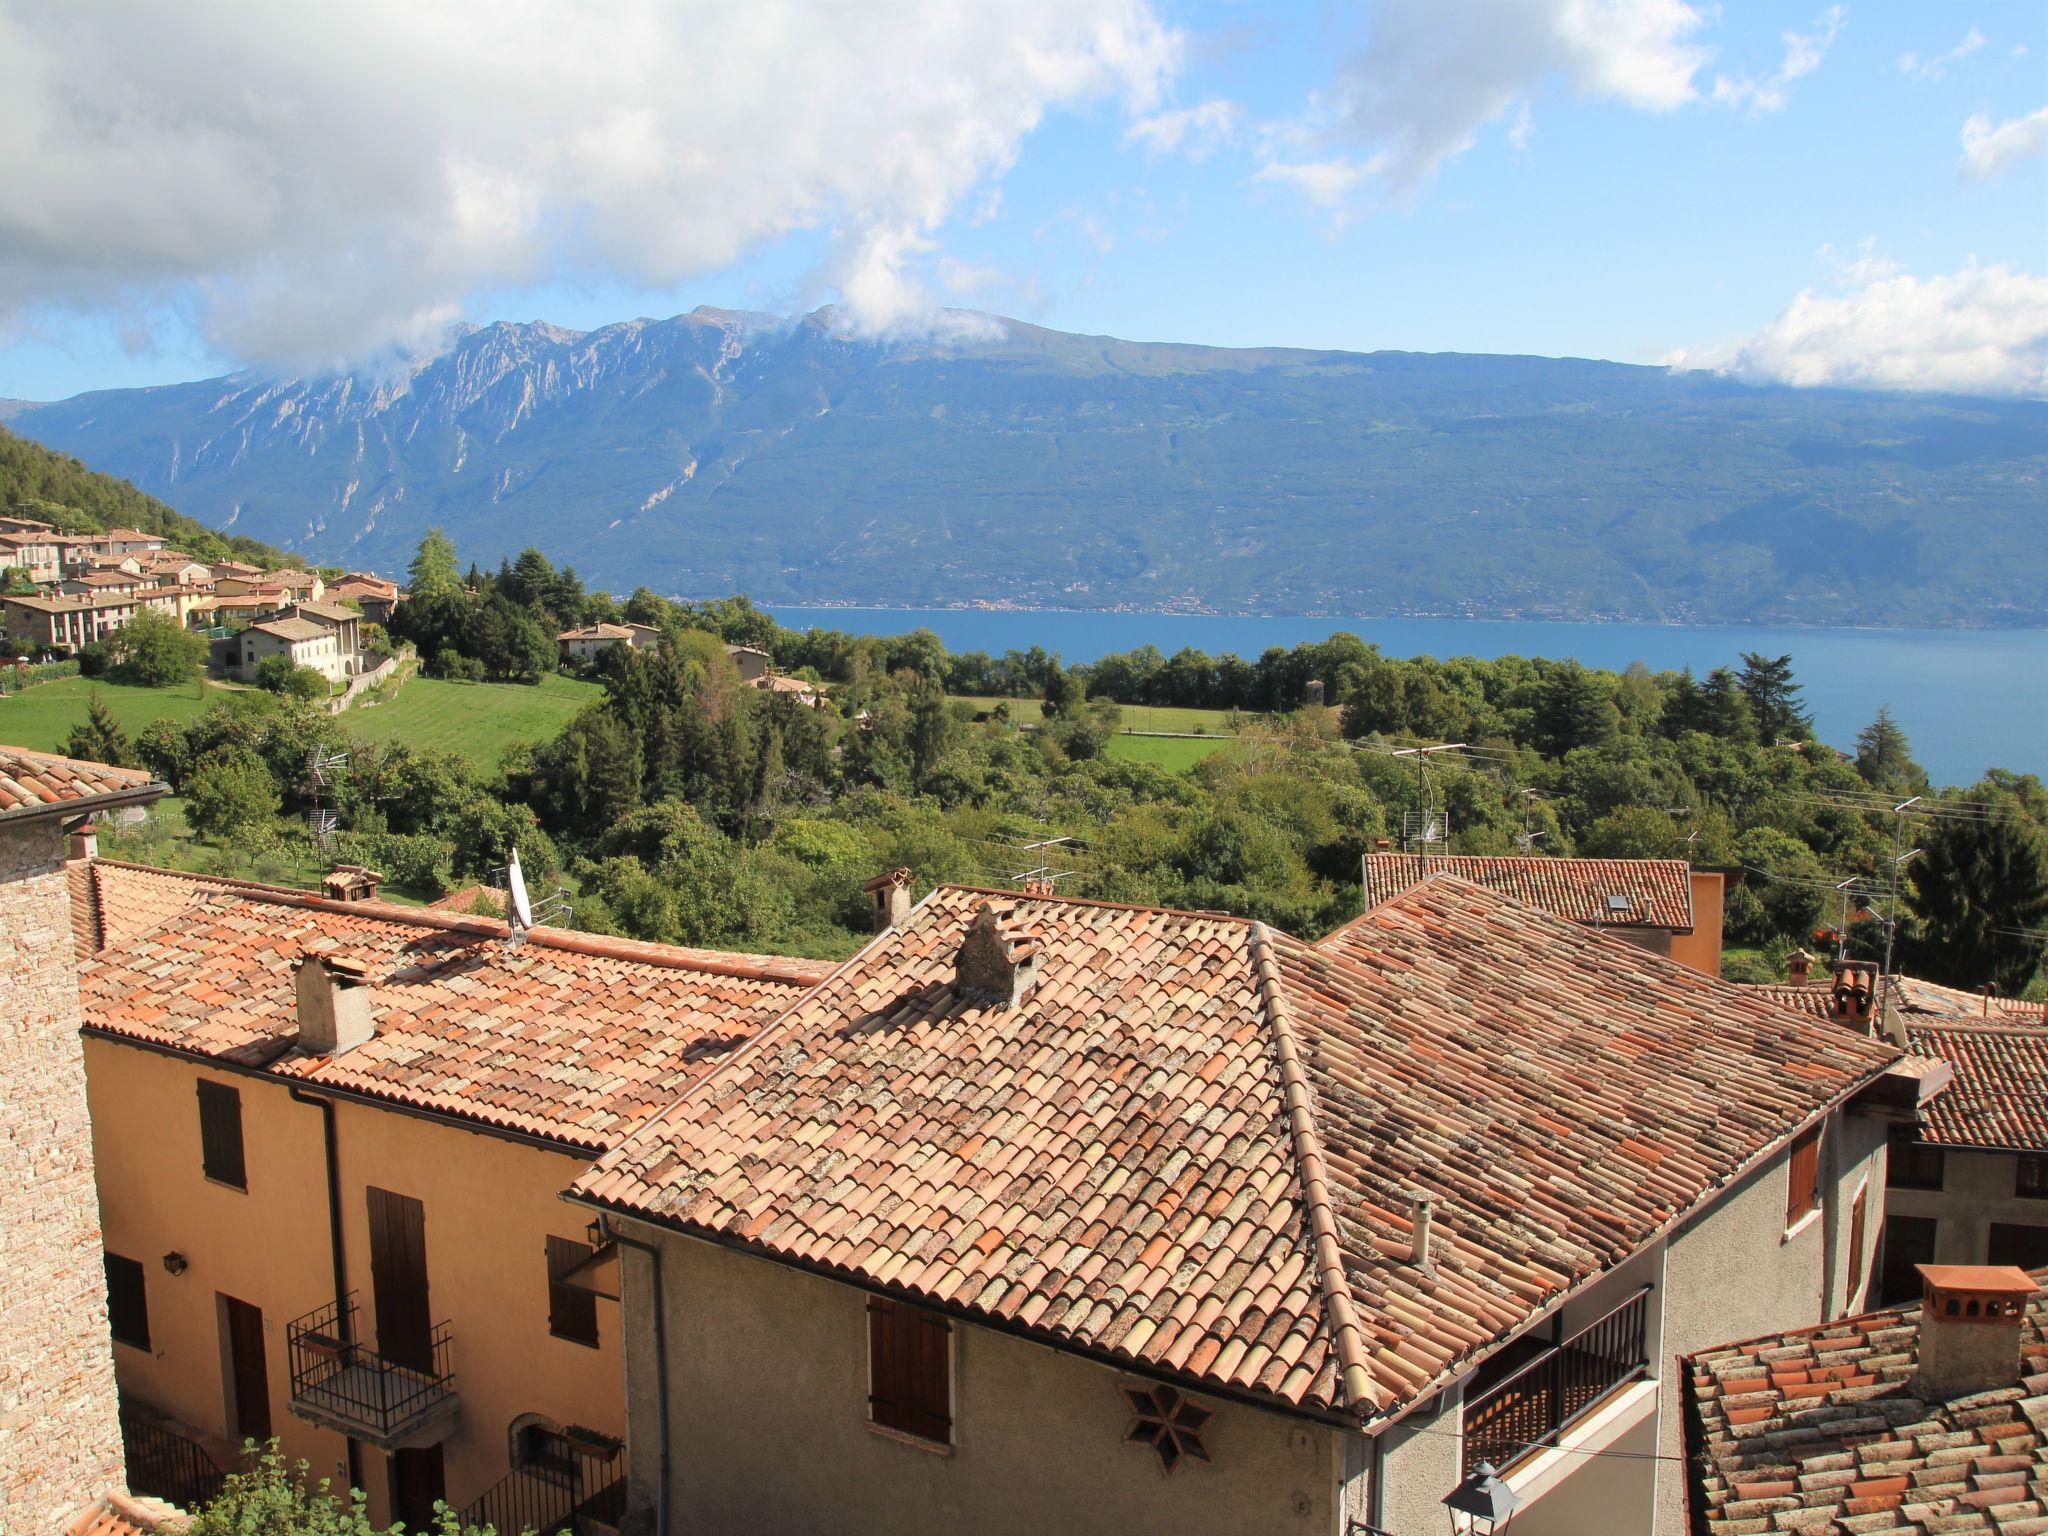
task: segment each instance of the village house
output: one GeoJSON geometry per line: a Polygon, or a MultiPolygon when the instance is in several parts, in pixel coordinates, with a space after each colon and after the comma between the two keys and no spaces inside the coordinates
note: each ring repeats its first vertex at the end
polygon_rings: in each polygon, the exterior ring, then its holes
{"type": "Polygon", "coordinates": [[[97,1536],[136,1536],[165,1511],[130,1499],[116,1391],[91,1129],[82,1060],[76,963],[72,953],[65,859],[68,829],[94,815],[147,804],[169,792],[145,774],[0,746],[0,1076],[0,1177],[8,1194],[0,1214],[0,1489],[0,1531],[27,1536],[93,1532],[97,1536]]]}
{"type": "Polygon", "coordinates": [[[435,1498],[509,1533],[581,1512],[612,1525],[624,1463],[623,1349],[613,1260],[559,1193],[597,1156],[812,986],[826,968],[807,962],[680,949],[349,898],[375,890],[365,871],[342,869],[329,897],[84,858],[70,865],[88,1086],[109,1277],[114,1278],[114,1367],[128,1412],[224,1464],[243,1438],[277,1436],[286,1456],[368,1494],[372,1522],[420,1529],[435,1498]]]}
{"type": "Polygon", "coordinates": [[[65,546],[64,537],[38,525],[0,533],[0,568],[21,569],[39,586],[59,581],[63,575],[65,546]]]}
{"type": "Polygon", "coordinates": [[[670,1532],[1416,1532],[1445,1528],[1444,1498],[1490,1461],[1521,1498],[1516,1536],[1685,1531],[1678,1357],[1732,1336],[1822,1323],[1860,1304],[1882,1208],[1886,1131],[1940,1086],[1942,1071],[1498,892],[1432,872],[1317,945],[1231,917],[945,887],[910,909],[903,879],[870,886],[882,932],[855,958],[611,1150],[573,1189],[620,1250],[627,1371],[630,1529],[670,1532]]]}
{"type": "Polygon", "coordinates": [[[0,514],[0,535],[18,533],[49,533],[52,526],[45,522],[9,514],[0,514]]]}
{"type": "Polygon", "coordinates": [[[2048,1521],[2048,1318],[2037,1278],[2013,1266],[1921,1265],[1911,1303],[1803,1329],[1773,1333],[1699,1352],[1683,1364],[1688,1415],[1693,1428],[1690,1464],[1692,1528],[1702,1536],[1768,1536],[1799,1532],[1856,1533],[1860,1536],[2036,1536],[2048,1521]]]}
{"type": "Polygon", "coordinates": [[[334,633],[345,675],[353,676],[365,669],[366,661],[362,647],[361,627],[364,617],[355,609],[331,602],[302,602],[292,604],[280,617],[314,623],[334,633]]]}
{"type": "Polygon", "coordinates": [[[728,643],[724,648],[727,655],[734,663],[743,682],[751,685],[756,684],[767,677],[772,669],[772,659],[766,651],[756,647],[728,643]]]}
{"type": "Polygon", "coordinates": [[[66,595],[132,596],[157,584],[143,578],[139,573],[117,569],[94,568],[66,577],[56,584],[58,593],[66,595]]]}
{"type": "Polygon", "coordinates": [[[236,578],[243,579],[257,577],[263,573],[263,567],[251,563],[233,560],[215,562],[213,568],[216,579],[236,578]]]}
{"type": "Polygon", "coordinates": [[[344,683],[352,670],[353,653],[343,653],[339,627],[305,618],[283,617],[254,622],[228,642],[228,671],[242,681],[254,681],[263,662],[273,657],[284,656],[297,666],[310,668],[332,684],[344,683]]]}
{"type": "Polygon", "coordinates": [[[143,609],[157,610],[184,626],[206,594],[187,587],[146,587],[127,594],[94,594],[0,597],[0,614],[4,614],[5,633],[19,652],[46,651],[71,652],[115,634],[143,609]]]}
{"type": "Polygon", "coordinates": [[[601,622],[596,624],[562,631],[557,638],[560,658],[564,661],[586,662],[623,643],[633,649],[650,649],[659,644],[660,632],[657,627],[645,624],[601,622]]]}
{"type": "Polygon", "coordinates": [[[244,575],[239,568],[228,574],[229,565],[216,566],[215,589],[223,596],[279,594],[279,606],[288,601],[321,601],[326,594],[325,582],[316,572],[287,567],[244,575]]]}
{"type": "Polygon", "coordinates": [[[403,595],[395,584],[369,574],[353,572],[346,574],[326,590],[325,597],[336,602],[351,600],[359,605],[365,620],[382,625],[388,625],[391,615],[403,595]]]}

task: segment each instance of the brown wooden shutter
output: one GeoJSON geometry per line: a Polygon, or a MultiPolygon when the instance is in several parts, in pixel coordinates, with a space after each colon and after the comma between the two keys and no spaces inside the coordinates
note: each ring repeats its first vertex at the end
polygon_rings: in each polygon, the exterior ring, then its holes
{"type": "Polygon", "coordinates": [[[145,1350],[151,1347],[147,1308],[144,1270],[141,1262],[107,1253],[105,1260],[110,1330],[115,1341],[145,1350]]]}
{"type": "Polygon", "coordinates": [[[950,1443],[950,1325],[944,1317],[917,1307],[876,1297],[868,1300],[870,1359],[870,1413],[876,1424],[940,1443],[950,1443]]]}
{"type": "Polygon", "coordinates": [[[1802,1132],[1792,1143],[1789,1157],[1786,1226],[1790,1227],[1817,1208],[1819,1201],[1819,1162],[1820,1126],[1816,1125],[1802,1132]]]}
{"type": "Polygon", "coordinates": [[[595,1249],[587,1243],[550,1235],[545,1239],[549,1282],[549,1330],[555,1336],[595,1347],[599,1344],[596,1296],[580,1287],[563,1283],[563,1277],[595,1253],[595,1249]]]}
{"type": "Polygon", "coordinates": [[[1846,1310],[1852,1312],[1858,1310],[1863,1273],[1863,1256],[1866,1228],[1866,1207],[1868,1186],[1859,1190],[1853,1201],[1849,1239],[1848,1272],[1845,1305],[1846,1310]]]}
{"type": "Polygon", "coordinates": [[[229,1085],[201,1079],[197,1083],[202,1149],[203,1173],[209,1179],[241,1189],[247,1188],[240,1096],[238,1090],[229,1085]]]}

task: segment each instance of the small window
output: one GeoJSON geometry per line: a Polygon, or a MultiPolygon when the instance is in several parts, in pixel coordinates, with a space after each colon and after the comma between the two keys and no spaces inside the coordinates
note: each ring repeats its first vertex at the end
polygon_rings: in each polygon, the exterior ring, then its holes
{"type": "Polygon", "coordinates": [[[549,1329],[554,1336],[595,1347],[599,1344],[596,1298],[590,1291],[565,1282],[565,1277],[579,1265],[594,1255],[596,1250],[589,1244],[551,1235],[545,1240],[549,1280],[549,1329]]]}
{"type": "Polygon", "coordinates": [[[518,1466],[546,1479],[567,1485],[573,1483],[577,1472],[575,1451],[564,1434],[541,1424],[529,1424],[520,1430],[518,1438],[518,1466]]]}
{"type": "Polygon", "coordinates": [[[1820,1127],[1817,1123],[1802,1132],[1792,1141],[1788,1161],[1788,1176],[1786,1226],[1789,1230],[1819,1207],[1819,1161],[1820,1127]]]}
{"type": "Polygon", "coordinates": [[[2015,1182],[2015,1196],[2023,1198],[2048,1199],[2048,1157],[2040,1154],[2022,1154],[2016,1159],[2015,1182]]]}
{"type": "Polygon", "coordinates": [[[1985,1263],[1992,1265],[2009,1265],[2029,1270],[2048,1266],[2048,1226],[1990,1223],[1985,1263]]]}
{"type": "Polygon", "coordinates": [[[874,1424],[940,1444],[950,1444],[950,1325],[944,1317],[922,1308],[874,1297],[868,1303],[870,1358],[870,1415],[874,1424]]]}
{"type": "Polygon", "coordinates": [[[202,1166],[207,1179],[239,1189],[247,1189],[240,1095],[236,1088],[210,1080],[200,1080],[197,1085],[202,1146],[202,1166]]]}
{"type": "Polygon", "coordinates": [[[151,1348],[143,1264],[137,1261],[109,1253],[105,1257],[105,1264],[110,1330],[114,1341],[147,1351],[151,1348]]]}
{"type": "Polygon", "coordinates": [[[1945,1178],[1945,1154],[1940,1147],[1926,1145],[1913,1138],[1910,1132],[1895,1132],[1891,1137],[1888,1150],[1886,1183],[1889,1188],[1935,1191],[1943,1190],[1945,1178]]]}

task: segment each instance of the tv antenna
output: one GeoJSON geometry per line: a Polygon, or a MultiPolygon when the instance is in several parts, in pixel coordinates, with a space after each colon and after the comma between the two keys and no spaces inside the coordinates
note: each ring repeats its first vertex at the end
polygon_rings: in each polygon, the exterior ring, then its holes
{"type": "Polygon", "coordinates": [[[515,846],[506,866],[493,870],[493,875],[500,878],[507,897],[508,947],[516,949],[523,943],[526,932],[539,923],[560,921],[555,925],[566,924],[573,908],[568,890],[560,887],[537,903],[531,897],[515,846]]]}
{"type": "Polygon", "coordinates": [[[1426,875],[1430,845],[1441,843],[1448,849],[1450,830],[1449,811],[1437,807],[1427,762],[1432,755],[1465,750],[1467,743],[1442,743],[1396,750],[1388,755],[1395,757],[1414,757],[1418,771],[1418,809],[1403,814],[1404,847],[1412,847],[1420,857],[1419,873],[1426,875]]]}
{"type": "Polygon", "coordinates": [[[307,824],[322,855],[330,854],[332,837],[341,825],[339,813],[332,803],[333,781],[348,764],[350,755],[314,745],[309,755],[306,772],[310,803],[307,815],[307,824]]]}

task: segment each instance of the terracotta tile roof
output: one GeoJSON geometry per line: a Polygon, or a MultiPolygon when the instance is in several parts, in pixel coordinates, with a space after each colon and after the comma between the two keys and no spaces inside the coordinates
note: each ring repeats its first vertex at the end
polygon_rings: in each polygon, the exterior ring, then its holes
{"type": "Polygon", "coordinates": [[[99,861],[92,870],[101,924],[122,913],[105,945],[81,964],[81,1002],[88,1031],[188,1050],[288,1076],[513,1129],[588,1151],[600,1150],[801,996],[827,969],[818,963],[652,945],[552,929],[532,929],[518,951],[508,950],[504,923],[373,902],[341,903],[293,891],[205,879],[99,861]],[[337,1057],[296,1053],[294,964],[314,943],[331,943],[369,967],[376,1035],[337,1057]]]}
{"type": "MultiPolygon", "coordinates": [[[[1578,923],[1599,926],[1654,927],[1689,933],[1694,926],[1689,867],[1683,860],[1607,859],[1457,855],[1431,855],[1428,860],[1429,872],[1449,874],[1485,886],[1578,923]],[[1613,906],[1612,897],[1626,898],[1626,908],[1613,906]]],[[[1412,885],[1422,876],[1422,857],[1404,853],[1376,853],[1365,856],[1365,902],[1369,909],[1412,885]]]]}
{"type": "Polygon", "coordinates": [[[286,641],[295,643],[317,639],[327,636],[331,632],[327,627],[309,620],[293,617],[259,622],[249,626],[253,630],[275,636],[286,641]]]}
{"type": "Polygon", "coordinates": [[[1952,1147],[2048,1151],[2048,1030],[1977,1024],[1922,1023],[1918,1018],[1908,1018],[1908,1034],[1913,1052],[1947,1062],[1955,1072],[1952,1085],[1929,1104],[1919,1139],[1928,1144],[1952,1147]]]}
{"type": "Polygon", "coordinates": [[[123,1493],[108,1493],[82,1509],[63,1527],[62,1536],[180,1536],[189,1523],[189,1517],[172,1505],[160,1499],[123,1493]]]}
{"type": "Polygon", "coordinates": [[[98,803],[139,803],[168,793],[168,787],[152,779],[149,773],[0,745],[0,818],[49,814],[53,807],[66,814],[88,811],[98,803]]]}
{"type": "MultiPolygon", "coordinates": [[[[1987,1014],[1984,995],[1901,975],[1894,975],[1898,1005],[1910,1022],[1918,1019],[2048,1026],[2048,1011],[2043,1004],[1993,996],[1987,1014]]],[[[1745,990],[1797,1011],[1827,1018],[1832,979],[1824,975],[1804,981],[1744,984],[1745,990]]]]}
{"type": "Polygon", "coordinates": [[[0,603],[39,612],[58,613],[86,610],[93,611],[110,611],[138,606],[141,599],[135,596],[83,593],[52,596],[10,596],[0,599],[0,603]]]}
{"type": "Polygon", "coordinates": [[[1689,1479],[1694,1529],[1709,1536],[1789,1532],[1857,1533],[1861,1536],[1918,1536],[1938,1532],[2037,1536],[2048,1523],[2048,1330],[2044,1330],[2044,1295],[2029,1301],[2022,1345],[2024,1374],[2008,1388],[1932,1402],[1915,1394],[1920,1308],[1918,1303],[1705,1351],[1683,1362],[1689,1439],[1698,1450],[1689,1479]]]}
{"type": "Polygon", "coordinates": [[[590,626],[565,630],[558,634],[558,642],[583,641],[592,641],[601,639],[628,640],[632,638],[634,630],[625,625],[601,622],[590,626]]]}
{"type": "Polygon", "coordinates": [[[1435,877],[1390,900],[1322,947],[1228,918],[942,887],[739,1053],[598,1163],[576,1186],[580,1197],[1025,1330],[1086,1352],[1319,1411],[1391,1411],[1511,1336],[1553,1298],[1619,1262],[1893,1061],[1894,1048],[1803,1022],[1722,983],[1465,882],[1435,877]],[[1015,940],[1035,945],[1036,984],[1015,1009],[953,988],[955,954],[984,901],[1015,940]],[[1421,1187],[1436,1197],[1434,1269],[1411,1263],[1410,1198],[1421,1187]]]}
{"type": "Polygon", "coordinates": [[[362,616],[359,612],[336,603],[316,602],[302,602],[294,605],[295,616],[311,615],[316,619],[325,619],[340,623],[360,620],[362,616]]]}

